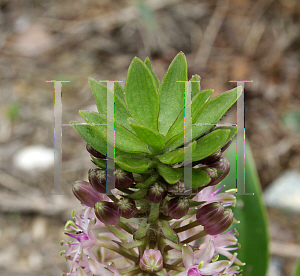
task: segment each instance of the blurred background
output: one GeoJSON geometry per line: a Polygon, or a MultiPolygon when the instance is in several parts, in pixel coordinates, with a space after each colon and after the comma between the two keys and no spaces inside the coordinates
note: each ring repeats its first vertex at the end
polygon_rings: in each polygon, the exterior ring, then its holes
{"type": "MultiPolygon", "coordinates": [[[[100,80],[125,80],[128,67],[133,57],[138,56],[143,60],[149,55],[158,78],[162,79],[172,59],[180,51],[185,52],[188,62],[189,78],[194,74],[201,75],[201,89],[214,88],[215,96],[236,86],[229,80],[254,80],[245,86],[245,121],[246,135],[252,148],[268,209],[272,256],[269,274],[273,276],[290,275],[300,250],[299,244],[300,210],[300,99],[300,2],[296,0],[220,0],[216,1],[178,0],[81,0],[77,1],[37,0],[0,0],[0,191],[0,275],[45,275],[49,276],[60,275],[62,270],[67,268],[64,258],[58,255],[62,249],[59,243],[64,237],[63,232],[65,221],[71,218],[72,209],[80,210],[80,205],[72,195],[44,195],[53,192],[54,185],[53,160],[54,128],[54,85],[45,80],[59,80],[70,81],[62,86],[63,124],[74,120],[81,121],[77,110],[95,110],[94,101],[88,83],[88,76],[100,80]]],[[[63,193],[71,193],[71,185],[77,180],[87,180],[87,171],[92,165],[83,141],[71,126],[63,126],[63,193]]],[[[236,123],[236,110],[234,105],[223,122],[236,123]]]]}

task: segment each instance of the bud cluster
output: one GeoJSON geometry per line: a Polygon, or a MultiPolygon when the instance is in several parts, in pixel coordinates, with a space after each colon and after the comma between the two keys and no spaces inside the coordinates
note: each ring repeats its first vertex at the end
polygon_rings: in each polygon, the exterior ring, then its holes
{"type": "MultiPolygon", "coordinates": [[[[138,212],[134,200],[125,198],[121,198],[117,203],[110,201],[109,197],[105,195],[106,189],[107,174],[105,170],[100,168],[89,169],[88,176],[89,182],[83,181],[76,181],[74,184],[72,189],[75,196],[81,203],[89,207],[94,207],[96,217],[102,222],[109,225],[114,225],[118,223],[121,216],[128,219],[133,217],[138,212]]],[[[132,185],[134,180],[132,174],[119,169],[114,172],[114,179],[116,187],[127,188],[132,185]]],[[[105,156],[95,150],[88,143],[85,149],[92,155],[97,158],[105,158],[105,156]]]]}

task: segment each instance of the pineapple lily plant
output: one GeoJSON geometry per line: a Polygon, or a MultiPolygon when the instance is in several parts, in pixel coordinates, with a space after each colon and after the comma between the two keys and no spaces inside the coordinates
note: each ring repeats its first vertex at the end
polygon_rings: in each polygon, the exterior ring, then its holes
{"type": "Polygon", "coordinates": [[[235,206],[234,190],[221,191],[224,187],[216,187],[229,172],[230,163],[221,155],[228,147],[237,131],[236,127],[216,127],[217,123],[242,93],[240,86],[211,99],[213,89],[200,91],[200,76],[194,75],[191,80],[191,103],[185,104],[185,93],[187,77],[187,65],[185,56],[181,51],[171,63],[161,83],[155,74],[148,58],[144,62],[135,57],[129,68],[124,90],[116,81],[113,93],[104,85],[90,78],[90,84],[99,112],[79,111],[87,124],[72,122],[75,129],[87,143],[86,147],[96,168],[90,169],[88,173],[88,181],[77,181],[73,186],[73,192],[82,204],[82,212],[76,215],[72,214],[74,220],[68,221],[65,227],[65,234],[73,238],[73,242],[61,242],[69,248],[61,252],[70,263],[70,270],[63,275],[136,275],[140,276],[151,275],[171,276],[234,275],[241,273],[240,266],[245,265],[231,251],[238,249],[236,229],[228,230],[232,223],[237,223],[231,208],[235,206]],[[115,148],[113,180],[115,188],[108,192],[106,184],[110,177],[106,165],[111,158],[107,156],[107,148],[110,143],[115,148]],[[114,95],[115,118],[109,118],[107,111],[107,103],[108,95],[114,95]],[[185,139],[188,134],[185,128],[185,121],[192,119],[192,135],[189,142],[185,139]],[[108,123],[114,123],[115,141],[107,139],[108,123]],[[189,165],[185,159],[187,149],[192,152],[189,165]],[[191,110],[192,118],[185,118],[187,107],[191,110]],[[191,178],[185,177],[187,164],[190,168],[191,178]],[[186,179],[190,179],[191,184],[187,185],[186,179]]]}

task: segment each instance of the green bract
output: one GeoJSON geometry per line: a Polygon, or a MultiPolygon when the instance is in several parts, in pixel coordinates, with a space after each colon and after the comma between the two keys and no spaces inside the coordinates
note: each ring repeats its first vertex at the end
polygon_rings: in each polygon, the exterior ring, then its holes
{"type": "MultiPolygon", "coordinates": [[[[160,179],[171,185],[176,183],[184,178],[183,166],[185,149],[190,147],[192,151],[192,161],[199,161],[209,156],[224,146],[236,133],[237,127],[215,127],[215,125],[234,103],[241,94],[242,90],[239,86],[212,99],[213,89],[200,91],[200,76],[194,75],[190,81],[198,81],[191,84],[192,102],[185,107],[185,83],[188,79],[187,74],[187,62],[184,54],[180,52],[171,63],[161,83],[155,74],[148,57],[144,62],[135,56],[129,68],[124,90],[119,83],[115,83],[114,94],[104,85],[93,79],[89,80],[92,91],[96,101],[98,112],[80,111],[81,115],[87,124],[71,122],[82,138],[96,150],[105,155],[107,150],[107,143],[115,147],[115,164],[126,171],[147,176],[155,174],[160,175],[160,179]],[[184,120],[185,108],[190,108],[192,116],[192,143],[184,145],[184,120]],[[107,94],[114,95],[115,109],[115,119],[107,118],[107,94]],[[115,141],[107,141],[107,123],[114,123],[115,133],[115,141]]],[[[200,187],[206,185],[210,182],[209,176],[200,169],[193,169],[192,176],[193,187],[200,187]]],[[[151,183],[147,185],[137,183],[137,187],[140,187],[141,191],[135,190],[131,197],[142,198],[146,195],[145,191],[151,183]]],[[[93,158],[95,164],[101,167],[105,167],[105,160],[97,160],[93,158]]]]}

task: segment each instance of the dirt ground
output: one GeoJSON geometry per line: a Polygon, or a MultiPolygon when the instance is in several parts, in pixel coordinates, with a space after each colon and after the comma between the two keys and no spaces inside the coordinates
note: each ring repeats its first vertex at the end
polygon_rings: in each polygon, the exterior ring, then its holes
{"type": "MultiPolygon", "coordinates": [[[[160,80],[174,56],[181,50],[185,53],[188,61],[189,77],[195,74],[201,75],[201,89],[214,88],[216,95],[234,87],[230,80],[253,80],[253,84],[247,82],[245,92],[245,120],[246,136],[250,141],[263,189],[287,169],[300,170],[300,134],[284,125],[282,119],[287,112],[300,109],[300,35],[300,2],[296,0],[233,0],[229,1],[165,0],[132,1],[113,0],[50,1],[32,0],[0,0],[0,78],[1,82],[0,131],[0,270],[2,276],[11,275],[60,275],[62,270],[67,268],[64,259],[58,255],[62,249],[59,244],[61,239],[66,239],[63,234],[64,224],[71,216],[71,211],[81,207],[72,195],[44,195],[53,191],[53,166],[45,170],[23,171],[14,166],[14,157],[22,148],[32,145],[42,145],[53,148],[54,106],[53,84],[44,82],[48,80],[67,80],[71,82],[63,85],[62,105],[63,109],[62,121],[67,124],[71,120],[81,121],[77,110],[92,110],[94,103],[87,78],[125,80],[128,66],[135,55],[144,60],[148,55],[160,80]]],[[[297,257],[299,225],[296,215],[269,210],[272,241],[271,252],[283,261],[283,275],[289,275],[297,257]]],[[[87,171],[91,166],[84,142],[70,126],[63,126],[63,192],[70,193],[72,184],[79,179],[87,179],[87,171]]],[[[234,109],[227,118],[235,118],[234,109]]]]}

